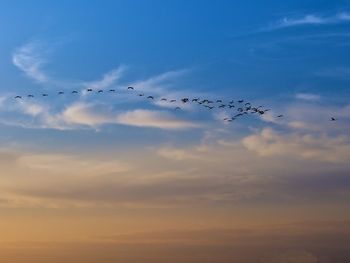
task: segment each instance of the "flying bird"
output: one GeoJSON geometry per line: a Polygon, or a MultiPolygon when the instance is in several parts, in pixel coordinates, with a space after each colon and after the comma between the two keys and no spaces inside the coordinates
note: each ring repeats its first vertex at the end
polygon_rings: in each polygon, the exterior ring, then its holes
{"type": "Polygon", "coordinates": [[[42,94],[43,97],[47,97],[49,95],[47,94],[42,94]]]}
{"type": "Polygon", "coordinates": [[[31,94],[30,94],[26,96],[29,98],[33,98],[35,96],[31,94]]]}
{"type": "Polygon", "coordinates": [[[176,102],[176,101],[177,100],[174,99],[170,100],[171,103],[176,102]]]}
{"type": "Polygon", "coordinates": [[[98,90],[98,93],[103,93],[103,90],[98,90]]]}
{"type": "Polygon", "coordinates": [[[277,118],[282,118],[283,117],[282,113],[281,115],[278,115],[277,118]]]}
{"type": "Polygon", "coordinates": [[[149,96],[146,98],[150,99],[154,99],[154,97],[153,96],[149,96]]]}
{"type": "Polygon", "coordinates": [[[75,91],[75,90],[70,93],[75,94],[79,93],[77,92],[79,91],[75,91]]]}
{"type": "Polygon", "coordinates": [[[87,92],[92,92],[94,90],[90,89],[87,89],[87,92]]]}
{"type": "Polygon", "coordinates": [[[333,117],[332,116],[330,120],[332,121],[336,121],[337,119],[333,117]]]}
{"type": "Polygon", "coordinates": [[[245,101],[243,100],[238,100],[238,103],[243,103],[245,101]]]}
{"type": "Polygon", "coordinates": [[[190,100],[188,98],[184,98],[180,100],[184,103],[186,103],[190,100]]]}
{"type": "Polygon", "coordinates": [[[16,96],[13,98],[18,99],[22,99],[22,97],[20,96],[16,96]]]}
{"type": "Polygon", "coordinates": [[[180,107],[176,107],[175,110],[181,110],[181,108],[180,107]]]}
{"type": "Polygon", "coordinates": [[[195,98],[191,100],[193,101],[191,102],[198,102],[199,98],[195,98]]]}
{"type": "Polygon", "coordinates": [[[142,97],[143,96],[145,95],[143,94],[138,94],[138,96],[142,97]]]}
{"type": "Polygon", "coordinates": [[[58,94],[61,95],[65,93],[63,91],[59,91],[58,94]]]}
{"type": "Polygon", "coordinates": [[[161,101],[167,101],[167,99],[166,98],[162,98],[161,101]]]}
{"type": "Polygon", "coordinates": [[[222,100],[218,100],[215,102],[219,103],[222,103],[222,100]]]}
{"type": "Polygon", "coordinates": [[[129,90],[134,90],[134,88],[130,86],[126,88],[129,90]]]}
{"type": "Polygon", "coordinates": [[[110,89],[109,92],[115,92],[115,89],[110,89]]]}

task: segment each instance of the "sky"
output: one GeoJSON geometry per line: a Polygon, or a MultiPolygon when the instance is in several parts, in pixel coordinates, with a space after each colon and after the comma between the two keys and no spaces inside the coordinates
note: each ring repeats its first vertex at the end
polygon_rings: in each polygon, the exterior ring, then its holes
{"type": "Polygon", "coordinates": [[[261,1],[130,0],[126,1],[42,1],[28,2],[2,0],[0,7],[0,262],[153,262],[260,262],[349,262],[350,214],[348,207],[350,196],[350,51],[350,1],[313,1],[309,0],[261,1]],[[232,122],[222,121],[233,114],[228,108],[209,110],[194,103],[178,102],[183,97],[230,101],[242,100],[270,109],[266,114],[245,116],[232,122]],[[159,98],[176,99],[177,103],[161,102],[159,98]],[[139,93],[154,96],[154,100],[138,97],[139,93]]]}

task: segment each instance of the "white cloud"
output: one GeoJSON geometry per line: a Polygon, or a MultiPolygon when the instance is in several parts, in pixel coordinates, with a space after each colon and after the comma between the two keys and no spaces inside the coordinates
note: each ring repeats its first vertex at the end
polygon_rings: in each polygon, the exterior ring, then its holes
{"type": "Polygon", "coordinates": [[[321,99],[320,95],[308,93],[299,93],[295,95],[295,98],[298,99],[308,101],[317,101],[321,99]]]}
{"type": "Polygon", "coordinates": [[[350,14],[343,12],[345,13],[339,13],[333,16],[321,16],[313,14],[308,14],[304,16],[296,18],[292,18],[286,17],[279,21],[275,24],[269,27],[270,30],[282,28],[292,27],[306,25],[321,25],[330,24],[345,23],[350,21],[350,14]]]}
{"type": "Polygon", "coordinates": [[[12,59],[13,64],[26,74],[30,78],[38,82],[44,82],[48,81],[49,77],[43,72],[42,67],[47,61],[44,57],[42,43],[38,41],[29,42],[18,48],[17,48],[13,54],[12,59]]]}
{"type": "Polygon", "coordinates": [[[104,89],[109,87],[112,85],[123,76],[124,71],[125,73],[126,68],[125,66],[121,66],[108,72],[104,74],[102,78],[100,80],[82,83],[85,88],[89,88],[97,90],[100,89],[104,89]]]}
{"type": "Polygon", "coordinates": [[[198,128],[200,125],[187,121],[179,120],[170,114],[166,112],[159,111],[143,110],[138,109],[124,113],[121,113],[117,118],[117,123],[128,125],[140,127],[150,127],[157,128],[174,130],[178,130],[192,128],[198,128]]]}
{"type": "Polygon", "coordinates": [[[294,156],[307,159],[313,159],[330,162],[339,163],[345,163],[349,161],[350,151],[350,143],[348,138],[344,136],[335,136],[331,137],[324,134],[317,136],[310,134],[291,133],[281,134],[270,128],[264,128],[261,132],[245,137],[242,141],[243,144],[247,149],[255,152],[262,156],[281,156],[285,155],[294,156]]]}

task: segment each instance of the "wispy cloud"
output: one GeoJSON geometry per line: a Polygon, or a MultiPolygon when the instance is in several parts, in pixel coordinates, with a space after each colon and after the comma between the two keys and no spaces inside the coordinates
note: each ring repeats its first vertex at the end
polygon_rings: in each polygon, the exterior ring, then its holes
{"type": "Polygon", "coordinates": [[[305,93],[297,93],[295,96],[295,98],[299,100],[310,101],[319,101],[321,97],[319,97],[321,96],[317,94],[305,93]]]}
{"type": "Polygon", "coordinates": [[[22,71],[30,78],[39,83],[45,82],[49,80],[49,78],[43,70],[42,67],[47,61],[44,54],[43,49],[43,44],[39,41],[31,41],[16,49],[12,57],[12,61],[14,65],[22,71]]]}
{"type": "Polygon", "coordinates": [[[299,17],[285,17],[267,28],[269,30],[291,27],[307,25],[320,25],[333,24],[346,23],[350,22],[350,14],[343,12],[344,13],[339,13],[333,16],[322,16],[313,14],[309,14],[299,17]]]}
{"type": "Polygon", "coordinates": [[[350,152],[350,147],[349,138],[343,136],[331,137],[324,135],[318,137],[307,133],[307,135],[294,133],[290,134],[281,134],[270,128],[264,128],[261,132],[254,135],[250,135],[243,139],[243,145],[248,149],[256,152],[262,156],[279,156],[288,155],[295,156],[306,159],[315,159],[328,162],[345,163],[349,161],[348,155],[350,152]]]}
{"type": "Polygon", "coordinates": [[[129,111],[121,114],[117,117],[117,123],[128,125],[140,127],[151,127],[165,129],[173,130],[177,130],[193,128],[198,128],[199,125],[189,121],[180,120],[167,112],[160,111],[142,110],[138,109],[138,110],[129,111]]]}
{"type": "Polygon", "coordinates": [[[104,89],[109,87],[122,77],[126,69],[126,66],[121,66],[108,72],[104,74],[100,80],[93,81],[89,82],[84,82],[82,85],[85,87],[83,88],[100,89],[104,89]]]}

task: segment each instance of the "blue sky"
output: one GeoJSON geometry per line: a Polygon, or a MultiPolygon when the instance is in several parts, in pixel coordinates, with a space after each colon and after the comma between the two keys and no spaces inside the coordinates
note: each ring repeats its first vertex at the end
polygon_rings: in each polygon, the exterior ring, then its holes
{"type": "MultiPolygon", "coordinates": [[[[191,95],[204,94],[221,98],[242,98],[267,104],[282,111],[281,106],[294,100],[297,93],[312,94],[323,99],[318,103],[328,105],[346,105],[349,95],[349,55],[347,51],[349,43],[349,3],[345,1],[292,1],[283,2],[277,1],[264,2],[248,1],[242,2],[222,1],[218,4],[208,1],[107,1],[100,3],[72,2],[48,3],[43,1],[36,4],[8,2],[4,1],[1,7],[1,44],[0,48],[2,80],[1,90],[3,94],[31,93],[40,91],[54,92],[60,89],[82,89],[85,83],[101,80],[104,75],[120,69],[120,76],[109,84],[123,86],[172,72],[165,80],[171,93],[178,92],[191,95]],[[34,72],[29,72],[32,65],[19,65],[14,62],[15,55],[29,56],[33,60],[19,63],[38,63],[34,72]]],[[[49,98],[52,115],[75,103],[70,99],[60,100],[49,98]]],[[[111,129],[117,138],[128,136],[133,127],[117,125],[103,130],[111,129]]],[[[52,130],[39,131],[32,125],[35,130],[30,129],[18,137],[34,136],[43,133],[61,137],[52,130]]],[[[2,130],[10,136],[23,133],[14,124],[2,130]]],[[[136,107],[149,109],[150,105],[126,103],[118,106],[129,110],[136,107]]],[[[201,130],[195,129],[181,135],[192,140],[201,130]]],[[[212,121],[212,116],[200,114],[189,117],[205,121],[212,121]]],[[[18,120],[17,112],[10,112],[11,119],[18,120]]],[[[112,104],[104,98],[101,102],[112,104]]],[[[142,129],[146,136],[149,131],[142,129]]],[[[89,132],[95,133],[95,127],[89,132]]],[[[87,131],[78,131],[85,135],[87,131]]]]}

